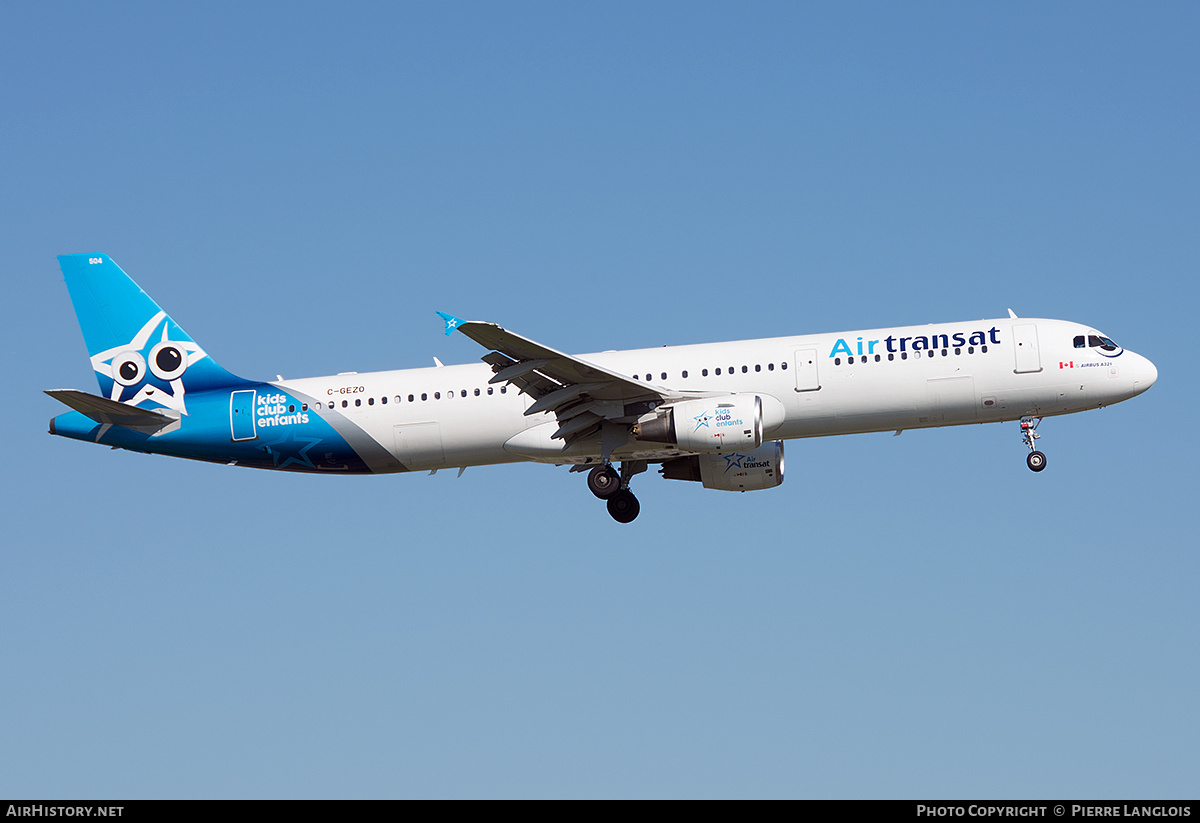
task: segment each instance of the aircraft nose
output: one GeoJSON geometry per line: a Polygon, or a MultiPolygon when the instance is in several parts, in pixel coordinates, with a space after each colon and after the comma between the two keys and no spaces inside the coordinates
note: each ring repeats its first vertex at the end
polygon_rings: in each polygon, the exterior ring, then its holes
{"type": "Polygon", "coordinates": [[[1148,359],[1139,355],[1138,358],[1138,366],[1135,370],[1134,389],[1139,393],[1143,392],[1149,388],[1156,382],[1158,374],[1157,369],[1153,363],[1148,359]]]}

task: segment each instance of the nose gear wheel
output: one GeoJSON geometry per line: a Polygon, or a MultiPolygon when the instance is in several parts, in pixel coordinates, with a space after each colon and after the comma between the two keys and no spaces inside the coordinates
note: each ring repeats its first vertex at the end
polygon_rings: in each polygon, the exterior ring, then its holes
{"type": "Polygon", "coordinates": [[[1041,417],[1026,416],[1021,419],[1020,424],[1024,443],[1031,450],[1026,460],[1028,468],[1035,472],[1041,472],[1046,466],[1046,455],[1035,448],[1035,441],[1041,437],[1036,430],[1041,421],[1041,417]]]}

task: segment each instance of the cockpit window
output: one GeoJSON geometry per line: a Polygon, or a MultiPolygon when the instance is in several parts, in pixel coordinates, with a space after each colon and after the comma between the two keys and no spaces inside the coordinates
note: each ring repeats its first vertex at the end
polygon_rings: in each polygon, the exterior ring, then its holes
{"type": "Polygon", "coordinates": [[[1105,351],[1116,351],[1119,347],[1112,340],[1106,337],[1095,335],[1088,335],[1088,346],[1095,348],[1099,348],[1105,351]]]}
{"type": "Polygon", "coordinates": [[[1085,348],[1085,335],[1080,335],[1075,337],[1074,336],[1073,345],[1074,343],[1074,348],[1079,349],[1085,348]]]}

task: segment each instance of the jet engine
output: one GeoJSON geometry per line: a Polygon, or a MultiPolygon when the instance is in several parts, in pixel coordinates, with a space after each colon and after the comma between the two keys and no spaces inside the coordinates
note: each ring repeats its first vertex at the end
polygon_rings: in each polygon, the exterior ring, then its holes
{"type": "Polygon", "coordinates": [[[705,488],[735,491],[749,491],[776,487],[782,483],[784,472],[784,453],[782,441],[770,441],[756,449],[728,454],[703,454],[664,461],[660,472],[664,478],[702,482],[705,488]]]}
{"type": "Polygon", "coordinates": [[[635,438],[642,441],[675,444],[688,451],[716,453],[724,453],[757,449],[763,442],[763,405],[760,396],[747,394],[736,394],[723,397],[682,401],[660,411],[656,417],[635,425],[632,431],[635,438]]]}

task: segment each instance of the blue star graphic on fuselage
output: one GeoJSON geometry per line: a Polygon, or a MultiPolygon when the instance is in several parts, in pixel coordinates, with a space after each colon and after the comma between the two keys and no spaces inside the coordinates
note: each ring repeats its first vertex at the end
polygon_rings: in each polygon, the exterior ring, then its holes
{"type": "Polygon", "coordinates": [[[694,431],[698,431],[699,428],[708,426],[711,417],[707,411],[693,418],[696,422],[696,426],[694,431]]]}
{"type": "Polygon", "coordinates": [[[289,431],[278,440],[263,446],[264,450],[272,456],[275,468],[282,469],[294,464],[311,468],[316,468],[308,455],[310,449],[322,442],[320,438],[299,437],[289,431]]]}
{"type": "Polygon", "coordinates": [[[734,454],[726,455],[722,455],[727,462],[726,472],[733,468],[742,468],[742,462],[746,456],[739,453],[734,454]]]}

